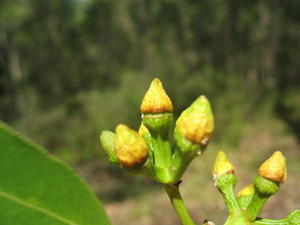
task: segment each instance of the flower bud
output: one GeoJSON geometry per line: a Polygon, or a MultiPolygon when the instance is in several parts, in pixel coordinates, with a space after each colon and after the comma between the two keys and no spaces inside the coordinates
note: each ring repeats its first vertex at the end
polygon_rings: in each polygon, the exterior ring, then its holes
{"type": "Polygon", "coordinates": [[[214,120],[210,104],[205,96],[201,96],[195,100],[192,105],[182,112],[176,123],[180,133],[186,138],[192,142],[204,146],[206,146],[210,140],[214,129],[214,120]]]}
{"type": "Polygon", "coordinates": [[[113,164],[118,164],[118,162],[115,151],[115,136],[116,136],[113,132],[105,130],[106,131],[102,131],[100,135],[100,142],[102,146],[102,147],[107,155],[108,156],[108,160],[113,164]]]}
{"type": "Polygon", "coordinates": [[[258,174],[259,176],[275,182],[281,183],[285,182],[287,176],[286,161],[285,157],[284,157],[280,151],[276,151],[272,156],[263,163],[259,169],[258,174]]]}
{"type": "Polygon", "coordinates": [[[149,130],[145,127],[147,126],[142,125],[144,124],[142,123],[139,128],[138,133],[141,137],[142,137],[147,134],[149,134],[149,130]]]}
{"type": "Polygon", "coordinates": [[[246,209],[250,202],[253,196],[254,192],[254,186],[255,185],[251,184],[245,187],[241,190],[239,191],[237,195],[238,199],[238,201],[242,209],[246,210],[246,209]]]}
{"type": "Polygon", "coordinates": [[[243,197],[252,196],[254,192],[254,185],[252,184],[249,185],[243,188],[238,192],[237,196],[238,198],[243,197]]]}
{"type": "Polygon", "coordinates": [[[151,113],[155,113],[172,112],[173,110],[173,105],[170,99],[166,93],[161,82],[158,78],[155,78],[152,82],[148,90],[145,95],[140,108],[142,113],[145,114],[151,113]]]}
{"type": "Polygon", "coordinates": [[[222,175],[227,174],[234,174],[234,168],[230,161],[228,159],[226,155],[223,151],[219,151],[219,152],[216,158],[214,165],[213,171],[213,175],[214,179],[215,179],[222,175]]]}
{"type": "Polygon", "coordinates": [[[131,129],[126,126],[121,124],[117,126],[116,131],[116,137],[115,146],[117,158],[122,166],[126,169],[132,169],[136,168],[140,166],[147,160],[148,154],[148,149],[145,140],[135,131],[131,129]]]}

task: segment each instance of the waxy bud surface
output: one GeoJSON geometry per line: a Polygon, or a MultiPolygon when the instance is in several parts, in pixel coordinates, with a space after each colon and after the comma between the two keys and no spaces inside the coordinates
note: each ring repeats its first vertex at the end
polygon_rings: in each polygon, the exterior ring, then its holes
{"type": "Polygon", "coordinates": [[[226,174],[233,174],[234,172],[234,168],[230,161],[228,159],[226,155],[223,151],[219,151],[219,153],[217,155],[214,165],[213,171],[213,175],[214,179],[215,179],[220,176],[226,174]]]}
{"type": "Polygon", "coordinates": [[[141,124],[138,131],[138,134],[143,137],[144,135],[149,133],[149,131],[146,127],[145,125],[141,124]]]}
{"type": "Polygon", "coordinates": [[[254,191],[254,185],[252,184],[249,185],[243,188],[238,192],[237,197],[240,197],[249,196],[253,195],[254,191]]]}
{"type": "Polygon", "coordinates": [[[264,162],[259,169],[258,174],[260,176],[267,179],[272,181],[281,183],[285,182],[287,176],[286,161],[285,157],[284,157],[280,151],[276,151],[273,155],[264,162]]]}
{"type": "Polygon", "coordinates": [[[193,102],[192,105],[182,112],[176,123],[180,133],[189,140],[194,143],[201,145],[206,146],[210,140],[214,129],[214,120],[210,104],[205,96],[201,96],[193,102]]]}
{"type": "Polygon", "coordinates": [[[131,129],[126,126],[121,124],[117,126],[116,131],[116,138],[115,145],[117,158],[122,166],[127,169],[129,169],[136,168],[140,166],[147,160],[148,154],[148,149],[146,143],[142,137],[135,131],[131,129]]]}
{"type": "Polygon", "coordinates": [[[161,82],[158,78],[155,78],[152,82],[150,86],[143,99],[140,109],[143,114],[152,113],[156,113],[173,112],[173,105],[169,97],[166,93],[161,82]]]}
{"type": "Polygon", "coordinates": [[[105,130],[106,131],[102,131],[100,135],[100,142],[102,146],[102,147],[107,155],[109,160],[112,164],[118,164],[118,162],[115,151],[115,140],[116,136],[113,132],[105,130]]]}

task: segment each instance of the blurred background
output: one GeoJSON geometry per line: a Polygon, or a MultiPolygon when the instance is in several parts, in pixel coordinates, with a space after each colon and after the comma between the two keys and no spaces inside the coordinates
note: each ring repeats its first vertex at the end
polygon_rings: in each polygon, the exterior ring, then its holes
{"type": "Polygon", "coordinates": [[[264,217],[281,218],[292,210],[300,207],[299,177],[300,171],[300,26],[300,1],[260,0],[152,0],[0,0],[0,118],[49,150],[55,155],[76,169],[100,198],[115,225],[175,225],[179,223],[166,195],[158,184],[144,179],[130,176],[108,164],[99,144],[99,132],[104,129],[113,129],[120,122],[137,129],[140,122],[139,105],[152,79],[157,76],[162,80],[169,95],[174,102],[176,116],[201,94],[205,94],[210,100],[214,110],[216,122],[215,136],[204,155],[194,160],[183,179],[182,190],[184,199],[195,221],[199,223],[206,218],[220,225],[225,220],[226,211],[221,196],[214,187],[211,174],[212,164],[217,151],[221,149],[226,151],[233,162],[239,180],[237,190],[251,182],[260,164],[276,150],[282,150],[288,159],[289,177],[279,193],[270,200],[263,211],[264,217]]]}

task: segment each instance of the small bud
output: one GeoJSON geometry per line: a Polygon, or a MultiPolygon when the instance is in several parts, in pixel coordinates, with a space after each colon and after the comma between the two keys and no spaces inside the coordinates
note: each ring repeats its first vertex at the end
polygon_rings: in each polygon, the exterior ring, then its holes
{"type": "Polygon", "coordinates": [[[223,151],[219,151],[219,152],[216,158],[214,165],[213,171],[213,175],[214,179],[215,179],[222,175],[227,174],[234,174],[234,168],[233,166],[228,159],[226,155],[223,151]]]}
{"type": "Polygon", "coordinates": [[[287,176],[286,161],[285,157],[284,157],[280,151],[276,151],[273,155],[264,162],[259,169],[258,174],[260,176],[269,180],[276,182],[281,183],[285,182],[287,176]]]}
{"type": "Polygon", "coordinates": [[[245,187],[241,190],[239,191],[237,195],[238,199],[238,201],[242,209],[246,210],[246,209],[250,202],[254,194],[254,186],[255,185],[251,184],[245,187]]]}
{"type": "Polygon", "coordinates": [[[151,113],[155,113],[172,112],[173,110],[173,105],[170,99],[166,93],[161,82],[158,78],[155,78],[152,82],[148,90],[145,95],[140,108],[142,113],[144,114],[151,113]]]}
{"type": "Polygon", "coordinates": [[[146,143],[142,137],[135,131],[131,129],[124,125],[121,124],[117,126],[116,131],[116,139],[115,144],[116,154],[119,161],[122,166],[127,169],[131,169],[136,168],[140,166],[147,160],[148,154],[148,149],[146,143]]]}
{"type": "Polygon", "coordinates": [[[201,96],[193,102],[192,105],[182,112],[176,123],[180,133],[189,140],[194,143],[201,145],[206,146],[210,140],[214,129],[214,120],[210,104],[205,96],[201,96]]]}
{"type": "Polygon", "coordinates": [[[242,197],[249,196],[253,195],[254,191],[254,185],[252,184],[249,185],[243,188],[238,192],[237,196],[238,198],[242,197]]]}
{"type": "Polygon", "coordinates": [[[118,161],[115,152],[115,136],[116,136],[113,132],[105,130],[106,131],[102,131],[100,135],[100,142],[102,146],[102,147],[107,155],[108,156],[108,160],[113,164],[118,164],[118,161]]]}
{"type": "Polygon", "coordinates": [[[147,126],[145,126],[142,124],[141,124],[138,131],[138,133],[142,138],[145,134],[149,134],[149,130],[145,127],[147,126]]]}

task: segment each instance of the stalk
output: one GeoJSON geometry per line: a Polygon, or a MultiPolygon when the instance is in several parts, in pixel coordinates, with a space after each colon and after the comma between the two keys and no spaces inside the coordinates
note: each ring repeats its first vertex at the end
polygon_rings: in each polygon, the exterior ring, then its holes
{"type": "Polygon", "coordinates": [[[168,195],[177,215],[179,218],[182,224],[183,225],[196,225],[192,219],[186,207],[179,191],[179,183],[177,184],[165,184],[164,187],[168,195]]]}

